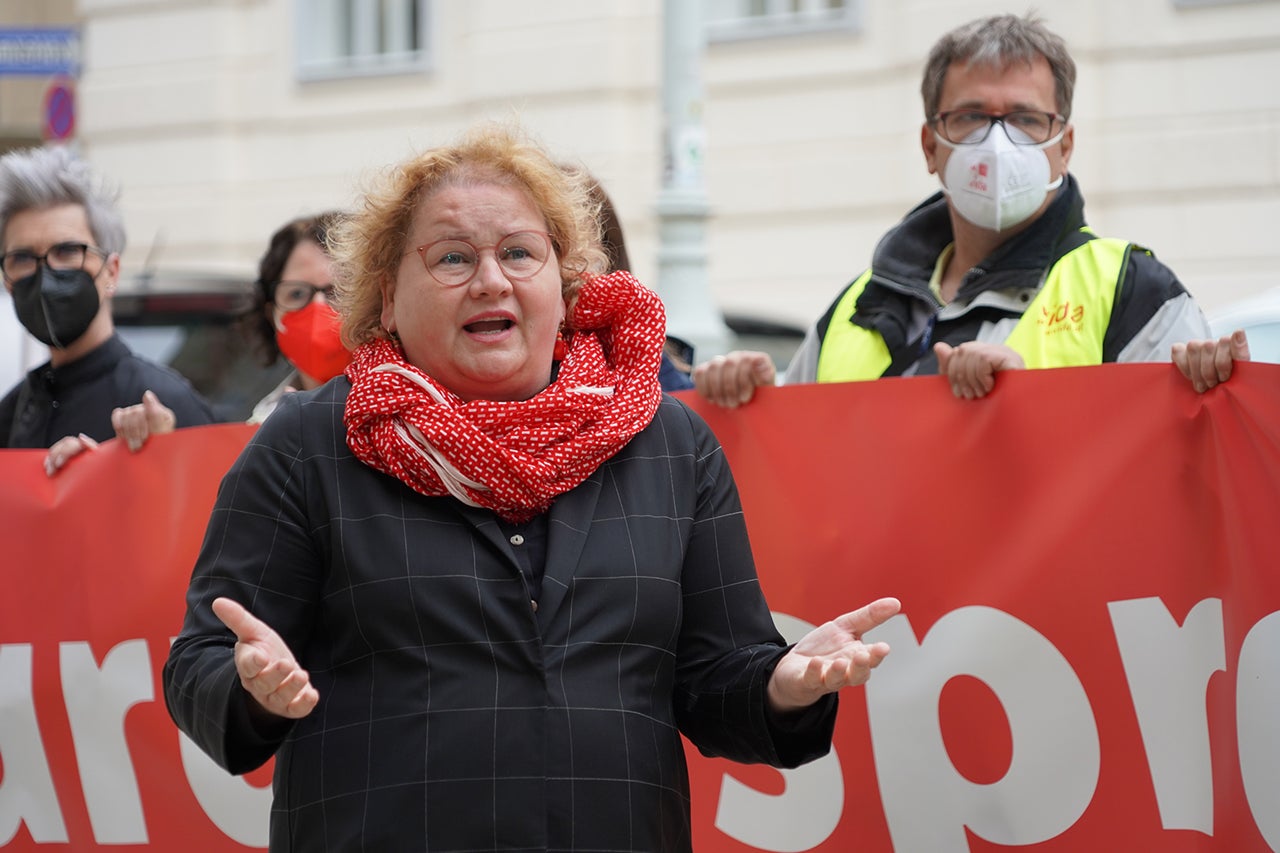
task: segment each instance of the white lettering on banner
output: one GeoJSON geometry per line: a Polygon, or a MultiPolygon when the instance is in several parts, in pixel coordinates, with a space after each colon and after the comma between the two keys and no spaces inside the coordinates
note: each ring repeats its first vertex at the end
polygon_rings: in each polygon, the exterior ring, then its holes
{"type": "Polygon", "coordinates": [[[1149,598],[1109,603],[1108,609],[1137,717],[1163,828],[1193,830],[1213,835],[1213,786],[1211,749],[1205,696],[1211,675],[1226,668],[1221,599],[1207,599],[1198,603],[1188,614],[1181,628],[1159,598],[1149,598]]]}
{"type": "MultiPolygon", "coordinates": [[[[799,768],[779,770],[785,781],[784,793],[776,795],[762,793],[727,775],[723,776],[714,825],[726,835],[758,849],[780,853],[797,853],[817,847],[834,832],[841,818],[844,802],[843,773],[834,748],[827,755],[799,768]]],[[[816,626],[791,615],[773,612],[774,623],[789,644],[796,642],[816,626]]]]}
{"type": "MultiPolygon", "coordinates": [[[[211,821],[228,837],[246,846],[264,848],[268,846],[270,809],[273,798],[272,786],[260,788],[249,784],[244,777],[233,775],[221,767],[184,733],[179,732],[179,749],[185,775],[197,800],[211,821]]],[[[170,637],[170,648],[177,637],[170,637]]]]}
{"type": "MultiPolygon", "coordinates": [[[[148,834],[135,773],[124,730],[124,720],[129,709],[140,702],[154,702],[154,678],[146,639],[124,640],[108,652],[100,669],[87,642],[64,642],[59,647],[61,684],[84,796],[97,844],[147,844],[148,834]]],[[[0,645],[0,811],[0,848],[11,841],[24,822],[36,844],[69,842],[36,716],[32,682],[32,645],[0,645]]],[[[248,847],[267,847],[271,788],[259,788],[221,769],[177,729],[184,771],[193,792],[212,822],[228,837],[248,847]]]]}
{"type": "MultiPolygon", "coordinates": [[[[965,827],[986,840],[1008,846],[1033,845],[1062,833],[1085,812],[1099,779],[1100,751],[1094,714],[1075,671],[1043,634],[1000,610],[968,606],[944,615],[919,642],[906,616],[898,615],[868,635],[868,641],[888,641],[895,649],[865,689],[872,748],[883,807],[895,850],[968,851],[965,827]],[[958,675],[976,677],[989,687],[1004,709],[1014,744],[1009,768],[998,782],[980,785],[961,776],[948,757],[938,716],[938,701],[947,682],[958,675]]],[[[1179,628],[1158,598],[1109,603],[1108,607],[1147,755],[1163,826],[1212,832],[1214,790],[1205,691],[1212,673],[1225,669],[1223,607],[1219,598],[1198,602],[1179,628]]],[[[60,643],[61,686],[90,820],[98,843],[146,843],[147,831],[123,724],[128,711],[137,703],[154,701],[154,678],[146,641],[137,638],[111,648],[99,668],[86,642],[60,643]]],[[[32,644],[0,644],[0,848],[10,843],[24,824],[36,844],[68,844],[68,834],[35,712],[32,644]]],[[[1266,844],[1280,851],[1280,714],[1280,615],[1277,611],[1256,622],[1241,644],[1235,683],[1238,762],[1249,808],[1266,844]]],[[[762,794],[726,776],[722,782],[715,825],[725,834],[759,849],[784,853],[816,848],[833,834],[843,815],[845,788],[839,760],[835,753],[783,775],[787,785],[781,796],[762,794]]],[[[251,847],[266,846],[271,792],[225,772],[176,729],[185,776],[211,822],[230,839],[251,847]]],[[[807,621],[775,613],[780,631],[792,642],[812,627],[807,621]]]]}
{"type": "Polygon", "coordinates": [[[86,804],[95,839],[100,844],[147,844],[148,835],[134,768],[124,730],[125,715],[134,704],[154,701],[154,687],[146,640],[136,639],[121,643],[110,650],[98,668],[88,642],[64,642],[59,649],[61,683],[86,804]]]}
{"type": "Polygon", "coordinates": [[[33,693],[31,644],[2,644],[0,648],[0,767],[3,771],[0,781],[0,846],[8,845],[24,821],[36,843],[67,843],[68,838],[36,716],[33,693]]]}
{"type": "Polygon", "coordinates": [[[1012,847],[1046,841],[1067,829],[1085,812],[1096,788],[1100,764],[1100,744],[1091,706],[1077,675],[1058,649],[1036,630],[998,609],[974,606],[957,609],[940,618],[919,644],[906,616],[897,615],[867,635],[869,640],[889,642],[893,650],[865,688],[877,777],[891,838],[897,850],[969,851],[965,827],[987,841],[1012,847]],[[957,772],[946,751],[938,716],[938,700],[947,681],[963,674],[982,680],[997,696],[1007,715],[1013,745],[1011,765],[999,782],[976,784],[957,772]]]}
{"type": "Polygon", "coordinates": [[[1247,801],[1262,836],[1273,850],[1280,850],[1280,810],[1278,806],[1280,787],[1280,710],[1280,613],[1272,613],[1253,626],[1242,644],[1237,669],[1237,732],[1239,761],[1247,801]]]}
{"type": "Polygon", "coordinates": [[[269,839],[269,817],[273,794],[270,786],[261,788],[250,785],[243,777],[233,776],[215,762],[184,734],[179,733],[180,752],[185,774],[193,792],[204,811],[218,828],[232,840],[249,847],[267,847],[269,839]]]}

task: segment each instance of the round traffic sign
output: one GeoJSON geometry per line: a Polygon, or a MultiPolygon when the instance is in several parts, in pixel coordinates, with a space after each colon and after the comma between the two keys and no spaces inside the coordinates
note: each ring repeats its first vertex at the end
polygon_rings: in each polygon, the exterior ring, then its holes
{"type": "Polygon", "coordinates": [[[70,85],[63,83],[55,83],[47,90],[45,98],[44,135],[45,140],[66,140],[74,134],[75,124],[74,93],[70,85]]]}

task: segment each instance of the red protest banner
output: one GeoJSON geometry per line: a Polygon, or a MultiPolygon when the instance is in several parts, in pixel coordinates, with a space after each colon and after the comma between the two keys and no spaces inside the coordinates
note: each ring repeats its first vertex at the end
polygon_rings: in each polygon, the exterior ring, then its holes
{"type": "Polygon", "coordinates": [[[237,425],[195,428],[153,438],[137,457],[115,440],[79,458],[52,479],[42,474],[43,451],[0,451],[0,518],[5,526],[0,631],[0,846],[20,851],[67,843],[75,850],[246,850],[231,839],[244,838],[265,847],[269,775],[256,774],[247,782],[229,777],[190,745],[180,753],[179,736],[164,707],[159,678],[170,640],[181,628],[185,589],[221,476],[253,431],[237,425]]]}
{"type": "Polygon", "coordinates": [[[739,414],[696,404],[722,439],[739,483],[760,573],[773,610],[816,623],[883,594],[901,597],[904,613],[877,633],[895,649],[864,692],[845,695],[834,743],[841,774],[695,765],[696,850],[775,850],[1266,850],[1280,846],[1280,717],[1280,576],[1274,571],[1280,536],[1273,518],[1280,503],[1280,367],[1253,363],[1212,393],[1197,396],[1170,365],[1120,365],[1002,375],[996,393],[981,401],[955,400],[941,378],[771,389],[739,414]]]}
{"type": "MultiPolygon", "coordinates": [[[[699,851],[1097,849],[1264,851],[1280,844],[1280,577],[1273,568],[1280,537],[1272,520],[1280,501],[1280,366],[1248,364],[1225,386],[1197,396],[1169,365],[1115,366],[1005,374],[985,401],[955,401],[942,380],[926,378],[765,390],[751,405],[731,413],[696,405],[721,437],[739,483],[762,581],[783,633],[794,633],[883,594],[902,598],[904,612],[878,631],[895,649],[867,688],[844,694],[832,755],[794,771],[742,766],[691,755],[696,847],[699,851]]],[[[265,845],[269,791],[263,770],[247,781],[229,777],[179,738],[163,707],[158,678],[170,638],[180,626],[185,586],[220,476],[249,435],[248,426],[196,428],[157,438],[135,457],[112,442],[48,480],[36,451],[0,451],[0,516],[6,529],[0,631],[0,846],[20,851],[67,843],[77,850],[245,849],[265,845]]]]}

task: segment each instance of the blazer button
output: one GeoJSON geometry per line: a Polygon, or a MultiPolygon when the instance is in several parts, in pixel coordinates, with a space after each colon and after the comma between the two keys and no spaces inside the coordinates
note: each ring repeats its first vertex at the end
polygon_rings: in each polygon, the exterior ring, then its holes
{"type": "Polygon", "coordinates": [[[531,599],[531,605],[532,611],[536,613],[538,610],[538,602],[531,599]]]}

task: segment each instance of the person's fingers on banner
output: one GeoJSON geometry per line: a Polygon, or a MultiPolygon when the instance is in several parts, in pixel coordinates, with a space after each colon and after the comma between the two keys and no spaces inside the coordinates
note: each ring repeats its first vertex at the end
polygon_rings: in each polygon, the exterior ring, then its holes
{"type": "Polygon", "coordinates": [[[1238,330],[1220,340],[1215,350],[1214,367],[1219,382],[1224,382],[1230,379],[1235,361],[1250,361],[1250,353],[1246,334],[1244,330],[1238,330]]]}
{"type": "Polygon", "coordinates": [[[158,434],[172,431],[176,426],[176,417],[173,411],[161,403],[157,395],[152,390],[146,390],[144,394],[142,403],[149,431],[153,434],[158,434]]]}
{"type": "Polygon", "coordinates": [[[1025,362],[1015,350],[1004,345],[972,341],[953,347],[943,342],[934,344],[934,352],[938,360],[940,374],[947,377],[955,397],[963,399],[979,399],[992,391],[995,384],[995,372],[1005,370],[1025,369],[1025,362]]]}
{"type": "Polygon", "coordinates": [[[221,596],[212,603],[213,612],[236,636],[235,661],[242,685],[263,708],[277,715],[293,718],[304,717],[315,708],[319,699],[318,691],[311,685],[309,675],[298,663],[288,647],[275,631],[237,602],[221,596]]]}
{"type": "Polygon", "coordinates": [[[1199,340],[1172,344],[1171,359],[1180,372],[1190,381],[1197,392],[1203,392],[1229,379],[1236,361],[1249,361],[1251,357],[1246,333],[1242,330],[1237,330],[1231,334],[1217,339],[1199,340]]]}
{"type": "Polygon", "coordinates": [[[741,405],[749,402],[754,395],[755,388],[768,385],[773,385],[776,379],[776,369],[771,358],[766,353],[752,352],[730,353],[730,356],[741,355],[740,360],[734,364],[737,375],[733,384],[737,390],[737,400],[741,405]]]}
{"type": "Polygon", "coordinates": [[[138,452],[150,436],[174,431],[176,427],[176,417],[173,411],[162,404],[156,394],[148,389],[143,395],[142,402],[131,406],[114,409],[111,415],[111,422],[117,436],[125,441],[131,451],[138,452]]]}
{"type": "Polygon", "coordinates": [[[752,351],[734,351],[724,355],[718,355],[694,368],[692,375],[696,390],[702,397],[719,406],[733,408],[746,403],[752,399],[756,387],[773,384],[776,379],[776,369],[771,358],[767,353],[752,351]]]}
{"type": "Polygon", "coordinates": [[[1174,344],[1172,348],[1172,360],[1182,374],[1191,381],[1195,391],[1203,392],[1217,384],[1218,371],[1214,363],[1218,341],[1209,340],[1201,341],[1200,340],[1174,344]]]}
{"type": "Polygon", "coordinates": [[[100,444],[89,436],[82,433],[76,436],[67,436],[59,440],[52,445],[43,462],[45,472],[47,476],[52,477],[73,458],[86,450],[96,450],[100,444]]]}

